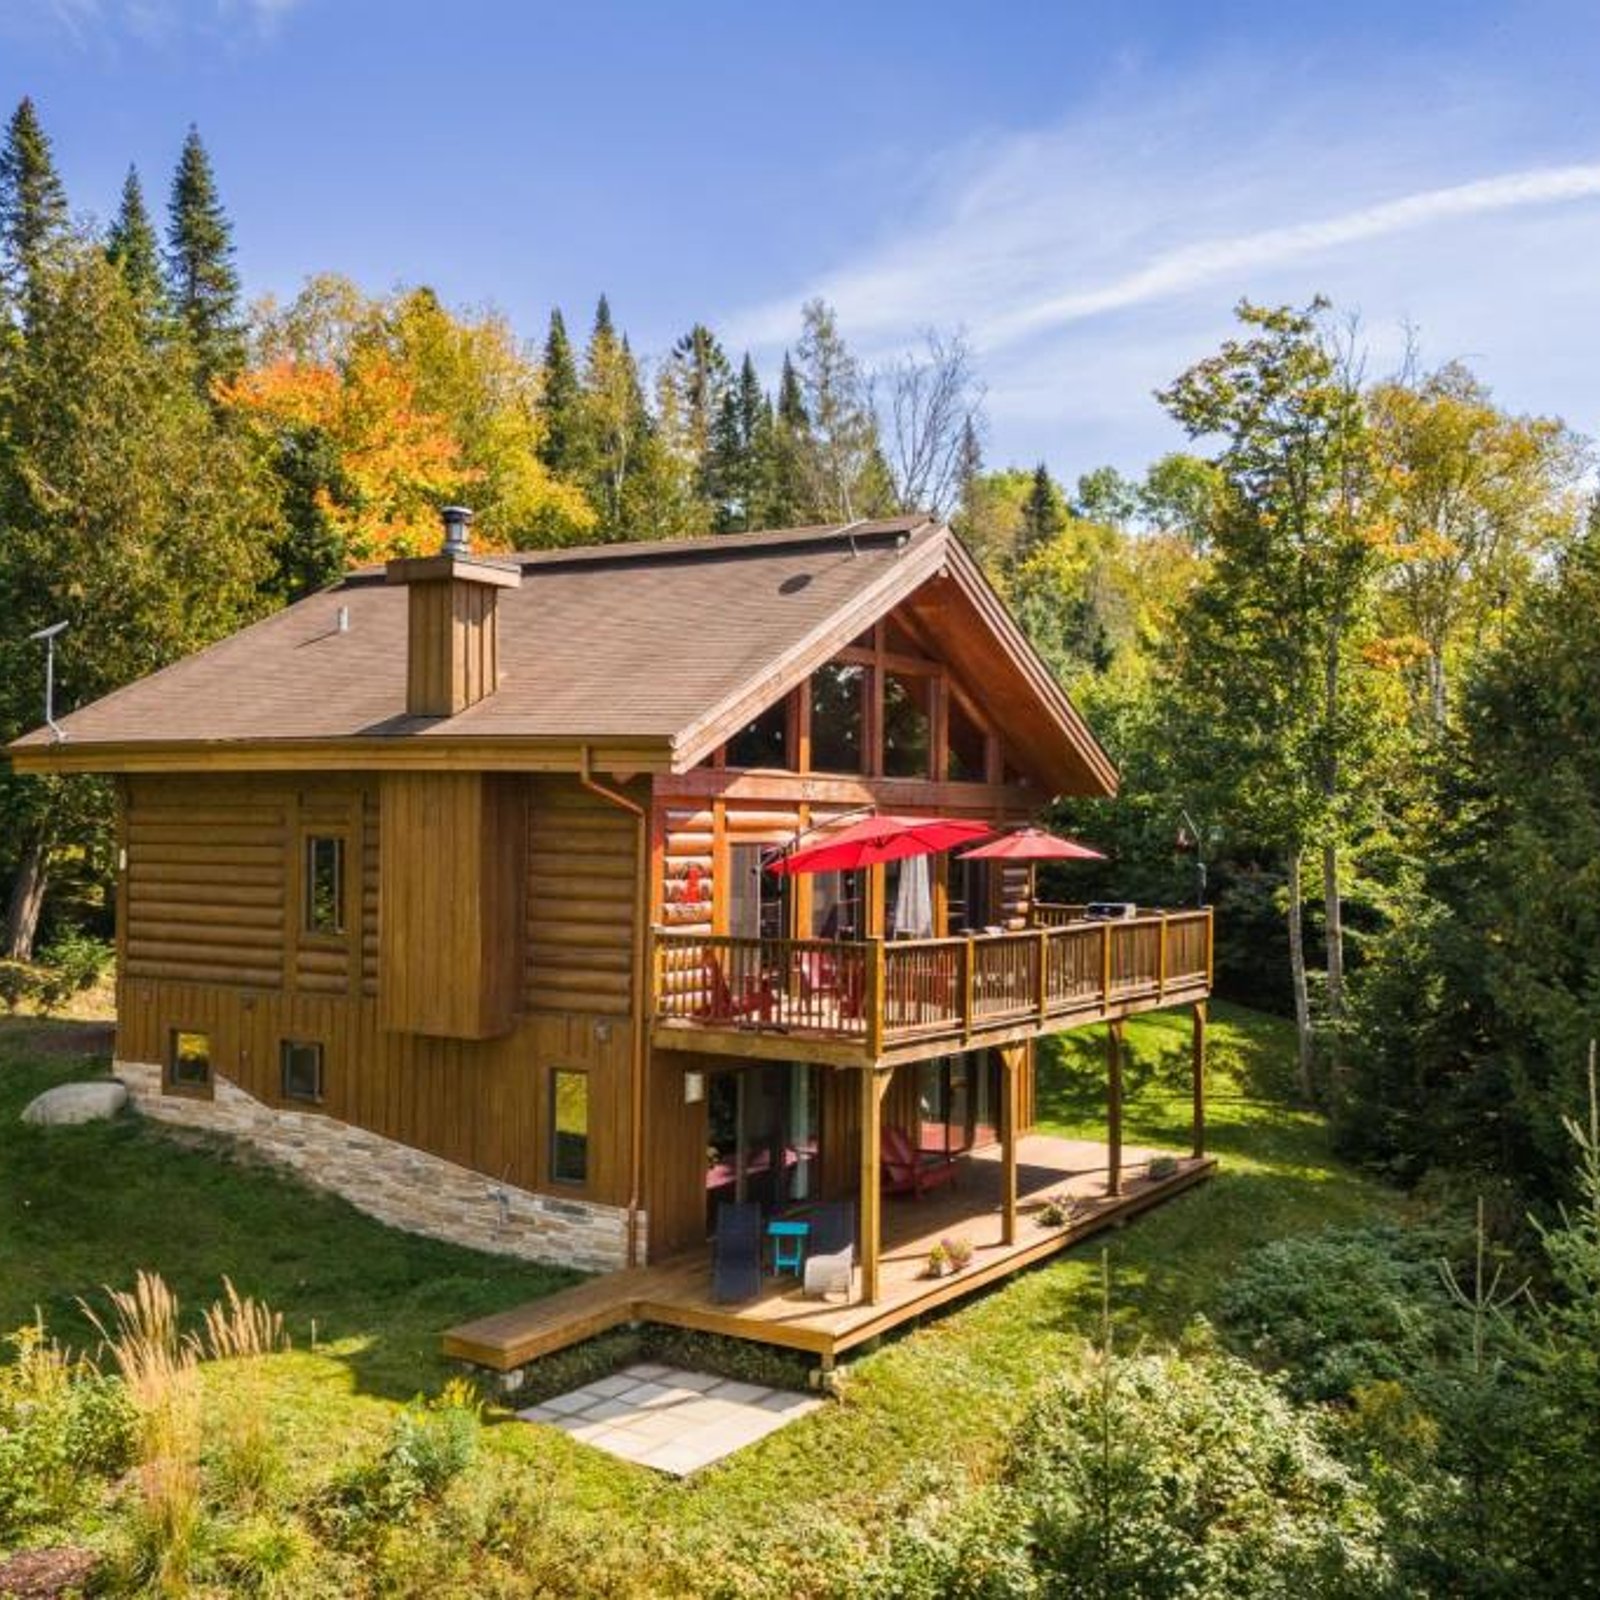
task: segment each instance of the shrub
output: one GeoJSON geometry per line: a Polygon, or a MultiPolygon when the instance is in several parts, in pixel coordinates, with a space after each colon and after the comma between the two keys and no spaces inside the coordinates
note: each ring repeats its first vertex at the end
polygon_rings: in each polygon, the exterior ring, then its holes
{"type": "Polygon", "coordinates": [[[1383,1381],[1410,1381],[1459,1353],[1470,1335],[1466,1317],[1450,1298],[1440,1268],[1448,1243],[1440,1232],[1377,1225],[1358,1229],[1328,1229],[1314,1236],[1275,1240],[1251,1253],[1218,1299],[1219,1320],[1235,1342],[1271,1370],[1282,1370],[1290,1393],[1301,1399],[1348,1399],[1357,1388],[1383,1381]]]}
{"type": "Polygon", "coordinates": [[[111,946],[78,930],[67,930],[61,934],[41,953],[40,960],[43,971],[38,983],[37,996],[41,1009],[48,1013],[59,1009],[77,994],[93,987],[112,964],[114,953],[111,946]]]}
{"type": "Polygon", "coordinates": [[[39,991],[40,975],[36,969],[24,963],[8,960],[0,960],[0,1004],[9,1013],[15,1013],[23,1003],[35,1000],[39,991]]]}
{"type": "Polygon", "coordinates": [[[36,1323],[9,1336],[16,1359],[0,1367],[0,1544],[11,1544],[29,1531],[61,1525],[102,1485],[125,1470],[133,1458],[137,1417],[122,1385],[101,1375],[90,1363],[70,1361],[36,1323]]]}
{"type": "Polygon", "coordinates": [[[1100,1356],[1046,1390],[1022,1419],[1008,1477],[1029,1513],[1033,1566],[1045,1592],[1126,1593],[1149,1597],[1363,1593],[1379,1589],[1386,1575],[1379,1544],[1380,1520],[1360,1484],[1325,1448],[1312,1414],[1295,1409],[1278,1385],[1232,1357],[1208,1351],[1192,1356],[1144,1356],[1107,1366],[1100,1356]]]}

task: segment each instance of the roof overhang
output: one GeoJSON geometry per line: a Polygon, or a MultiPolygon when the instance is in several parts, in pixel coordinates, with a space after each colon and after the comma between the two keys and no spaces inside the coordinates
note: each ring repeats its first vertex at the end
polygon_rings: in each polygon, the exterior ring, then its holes
{"type": "Polygon", "coordinates": [[[442,734],[405,737],[219,742],[194,741],[178,742],[137,741],[75,745],[72,741],[15,743],[5,751],[16,772],[35,775],[81,773],[135,774],[160,772],[395,771],[480,770],[484,771],[579,772],[587,765],[610,774],[671,771],[671,746],[665,739],[602,738],[573,740],[456,737],[442,734]]]}

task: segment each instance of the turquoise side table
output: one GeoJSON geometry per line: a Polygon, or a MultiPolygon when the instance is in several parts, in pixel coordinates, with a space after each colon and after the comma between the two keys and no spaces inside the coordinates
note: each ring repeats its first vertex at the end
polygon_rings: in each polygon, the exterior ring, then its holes
{"type": "Polygon", "coordinates": [[[774,1220],[767,1225],[767,1233],[772,1242],[772,1268],[775,1276],[787,1273],[799,1276],[803,1269],[805,1250],[810,1228],[809,1222],[801,1220],[774,1220]]]}

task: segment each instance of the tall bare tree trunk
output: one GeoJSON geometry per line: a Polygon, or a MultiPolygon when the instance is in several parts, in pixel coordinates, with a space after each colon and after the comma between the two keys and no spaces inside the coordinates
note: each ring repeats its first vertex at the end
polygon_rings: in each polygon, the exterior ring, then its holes
{"type": "Polygon", "coordinates": [[[14,877],[0,947],[7,959],[22,961],[32,960],[35,939],[48,881],[48,847],[42,835],[36,835],[26,847],[14,877]]]}
{"type": "Polygon", "coordinates": [[[1343,945],[1342,898],[1339,883],[1339,861],[1337,844],[1330,840],[1323,845],[1324,911],[1325,922],[1327,1005],[1331,1029],[1330,1052],[1330,1075],[1335,1093],[1339,1092],[1343,1073],[1342,1030],[1345,1013],[1345,995],[1343,945]]]}
{"type": "Polygon", "coordinates": [[[1288,929],[1297,1047],[1297,1060],[1299,1087],[1308,1104],[1315,1102],[1314,1046],[1304,945],[1303,847],[1297,843],[1288,851],[1288,929]]]}

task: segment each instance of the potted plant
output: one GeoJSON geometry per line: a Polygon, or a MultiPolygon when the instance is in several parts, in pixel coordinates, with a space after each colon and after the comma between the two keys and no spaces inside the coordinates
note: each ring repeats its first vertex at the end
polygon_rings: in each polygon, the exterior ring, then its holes
{"type": "Polygon", "coordinates": [[[952,1271],[958,1272],[964,1269],[971,1263],[974,1253],[974,1246],[970,1238],[964,1235],[943,1238],[941,1245],[949,1261],[952,1271]]]}
{"type": "Polygon", "coordinates": [[[1048,1197],[1035,1216],[1039,1226],[1047,1228],[1060,1228],[1069,1226],[1072,1222],[1078,1205],[1073,1197],[1063,1191],[1048,1197]]]}
{"type": "Polygon", "coordinates": [[[950,1254],[943,1241],[934,1245],[928,1253],[926,1275],[931,1278],[938,1278],[947,1275],[951,1267],[950,1254]]]}

